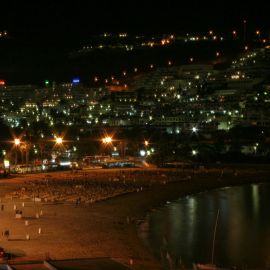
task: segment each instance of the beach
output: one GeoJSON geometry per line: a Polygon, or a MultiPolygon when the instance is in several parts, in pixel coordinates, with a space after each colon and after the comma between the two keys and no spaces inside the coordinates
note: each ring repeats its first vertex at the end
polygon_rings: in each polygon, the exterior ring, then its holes
{"type": "Polygon", "coordinates": [[[138,229],[140,222],[145,216],[148,211],[161,206],[168,201],[175,200],[184,195],[221,187],[269,181],[269,166],[254,166],[245,167],[230,167],[194,170],[188,169],[125,169],[121,170],[111,169],[91,170],[75,172],[59,172],[18,176],[0,181],[0,187],[1,205],[4,205],[4,209],[0,211],[0,229],[2,233],[8,229],[10,233],[8,238],[2,235],[0,245],[2,247],[13,255],[12,261],[23,261],[53,259],[85,258],[108,257],[133,269],[161,269],[160,263],[138,237],[138,229]],[[15,218],[16,210],[22,211],[22,218],[15,218]]]}

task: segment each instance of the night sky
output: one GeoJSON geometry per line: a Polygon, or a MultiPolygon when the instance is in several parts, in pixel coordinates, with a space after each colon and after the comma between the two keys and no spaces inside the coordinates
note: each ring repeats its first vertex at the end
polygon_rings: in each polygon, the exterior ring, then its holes
{"type": "MultiPolygon", "coordinates": [[[[191,33],[206,34],[210,29],[225,35],[235,30],[242,35],[243,29],[243,20],[247,19],[247,36],[250,40],[258,28],[265,37],[270,35],[270,21],[268,17],[268,6],[267,1],[258,0],[254,2],[225,0],[208,1],[196,0],[168,0],[164,1],[156,0],[70,0],[65,2],[61,0],[37,0],[33,1],[11,0],[1,2],[0,11],[0,31],[7,30],[9,34],[9,40],[0,40],[0,79],[5,79],[9,84],[20,83],[40,83],[46,78],[59,81],[68,80],[73,76],[83,76],[82,73],[86,73],[89,78],[107,66],[99,58],[84,60],[93,65],[85,67],[81,61],[71,61],[69,53],[90,43],[93,35],[108,32],[114,33],[125,32],[132,34],[151,34],[151,35],[168,33],[181,34],[191,33]]],[[[128,57],[122,65],[114,62],[114,66],[119,69],[127,68],[131,63],[128,57]]],[[[105,63],[111,63],[112,59],[108,56],[103,59],[105,63]]],[[[175,57],[174,53],[167,57],[175,57]]],[[[136,66],[142,64],[138,62],[136,66]]]]}
{"type": "Polygon", "coordinates": [[[244,18],[248,20],[250,29],[261,28],[268,30],[269,25],[268,14],[268,6],[267,1],[243,1],[221,0],[217,1],[187,0],[184,1],[178,0],[155,1],[151,0],[128,0],[124,1],[114,0],[74,0],[68,1],[44,0],[34,1],[10,0],[1,4],[0,28],[7,29],[16,36],[40,38],[51,36],[58,39],[69,38],[71,35],[82,38],[89,35],[106,31],[112,31],[116,32],[123,31],[139,33],[147,33],[193,31],[198,31],[208,29],[209,27],[217,30],[229,30],[241,27],[241,23],[244,18]]]}

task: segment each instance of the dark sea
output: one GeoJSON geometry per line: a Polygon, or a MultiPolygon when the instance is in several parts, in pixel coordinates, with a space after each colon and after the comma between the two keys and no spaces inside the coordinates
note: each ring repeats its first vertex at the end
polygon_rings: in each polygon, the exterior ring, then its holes
{"type": "Polygon", "coordinates": [[[250,268],[269,268],[270,264],[270,184],[255,184],[244,186],[223,188],[184,197],[172,203],[167,202],[164,207],[154,210],[148,215],[145,221],[140,227],[139,234],[143,241],[164,264],[168,266],[169,261],[173,262],[182,263],[190,267],[192,263],[211,263],[213,258],[213,263],[220,266],[227,267],[250,268]],[[217,222],[216,233],[214,232],[216,222],[217,222]]]}

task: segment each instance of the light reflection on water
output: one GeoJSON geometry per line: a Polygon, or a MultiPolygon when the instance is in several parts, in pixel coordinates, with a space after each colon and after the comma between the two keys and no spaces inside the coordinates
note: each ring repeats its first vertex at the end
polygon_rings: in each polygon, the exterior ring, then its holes
{"type": "Polygon", "coordinates": [[[184,197],[155,211],[150,213],[143,224],[140,234],[145,244],[149,246],[156,256],[162,258],[168,253],[173,260],[177,259],[188,265],[195,262],[204,263],[210,263],[211,259],[213,232],[218,208],[220,211],[216,236],[214,263],[225,266],[250,267],[270,267],[270,184],[252,185],[220,189],[184,197]]]}

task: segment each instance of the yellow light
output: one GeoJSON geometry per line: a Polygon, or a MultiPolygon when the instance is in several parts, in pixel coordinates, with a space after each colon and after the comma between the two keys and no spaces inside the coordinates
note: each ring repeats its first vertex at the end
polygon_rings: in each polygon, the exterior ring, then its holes
{"type": "Polygon", "coordinates": [[[4,166],[5,168],[9,168],[10,167],[10,163],[9,160],[4,160],[4,166]]]}
{"type": "Polygon", "coordinates": [[[14,141],[14,142],[15,145],[19,145],[21,143],[20,140],[21,139],[16,138],[14,141]]]}
{"type": "Polygon", "coordinates": [[[58,144],[62,144],[63,143],[63,139],[61,137],[57,137],[55,141],[57,145],[58,144]]]}
{"type": "Polygon", "coordinates": [[[149,141],[145,140],[144,143],[145,146],[148,146],[149,145],[149,141]]]}
{"type": "Polygon", "coordinates": [[[103,137],[102,141],[105,145],[106,144],[112,143],[112,137],[108,136],[104,138],[103,137]]]}

